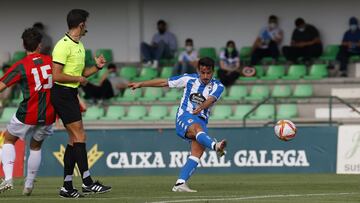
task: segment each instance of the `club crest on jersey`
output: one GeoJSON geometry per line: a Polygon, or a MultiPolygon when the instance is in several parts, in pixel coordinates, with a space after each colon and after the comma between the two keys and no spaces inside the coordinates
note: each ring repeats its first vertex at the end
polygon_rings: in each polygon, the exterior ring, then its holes
{"type": "Polygon", "coordinates": [[[193,121],[193,119],[188,119],[188,123],[192,123],[193,121]]]}
{"type": "Polygon", "coordinates": [[[206,99],[202,94],[198,93],[193,93],[192,95],[191,93],[189,100],[190,98],[190,101],[198,105],[202,104],[206,99]]]}

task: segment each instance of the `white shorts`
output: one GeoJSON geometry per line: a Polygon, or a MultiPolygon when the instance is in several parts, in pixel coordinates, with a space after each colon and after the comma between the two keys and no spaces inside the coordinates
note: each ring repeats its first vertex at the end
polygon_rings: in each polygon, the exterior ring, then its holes
{"type": "Polygon", "coordinates": [[[53,125],[31,125],[25,124],[20,121],[17,119],[15,114],[14,114],[10,122],[7,126],[7,129],[10,134],[23,140],[24,140],[26,135],[31,136],[34,140],[39,141],[43,141],[47,136],[51,136],[53,133],[53,125]]]}

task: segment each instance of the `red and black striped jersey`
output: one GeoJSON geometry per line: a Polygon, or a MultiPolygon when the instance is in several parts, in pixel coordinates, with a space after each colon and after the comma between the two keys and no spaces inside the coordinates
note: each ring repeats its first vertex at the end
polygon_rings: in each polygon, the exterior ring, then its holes
{"type": "Polygon", "coordinates": [[[0,80],[2,82],[8,87],[16,83],[19,83],[23,96],[23,100],[20,104],[16,114],[17,119],[25,124],[34,125],[51,125],[55,120],[55,114],[54,109],[50,102],[50,90],[53,85],[52,72],[52,60],[50,56],[34,53],[27,56],[10,67],[10,68],[0,80]]]}

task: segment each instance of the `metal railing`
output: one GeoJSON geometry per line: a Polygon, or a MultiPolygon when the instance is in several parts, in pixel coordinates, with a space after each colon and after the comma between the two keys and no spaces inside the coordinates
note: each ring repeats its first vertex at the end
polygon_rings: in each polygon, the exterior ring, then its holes
{"type": "Polygon", "coordinates": [[[255,105],[249,112],[244,115],[243,120],[243,127],[246,127],[246,122],[250,115],[251,115],[262,105],[266,103],[269,104],[273,104],[274,106],[273,123],[277,123],[277,105],[279,104],[279,100],[300,99],[324,99],[328,99],[329,113],[329,118],[328,123],[331,127],[333,123],[332,112],[332,111],[334,99],[345,105],[360,115],[360,111],[358,110],[352,105],[348,102],[336,96],[313,96],[309,98],[293,97],[280,98],[278,97],[268,97],[263,100],[255,105]]]}

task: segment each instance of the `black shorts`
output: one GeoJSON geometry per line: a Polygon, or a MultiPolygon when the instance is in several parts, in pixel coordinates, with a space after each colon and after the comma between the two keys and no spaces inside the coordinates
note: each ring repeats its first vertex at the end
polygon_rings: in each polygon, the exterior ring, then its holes
{"type": "Polygon", "coordinates": [[[82,118],[79,101],[77,96],[78,94],[78,89],[76,88],[65,87],[65,86],[54,84],[54,85],[51,90],[51,101],[55,111],[62,121],[64,125],[78,121],[80,121],[82,118]]]}

